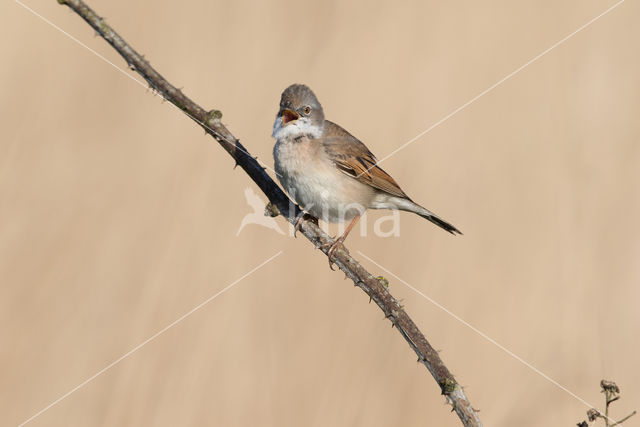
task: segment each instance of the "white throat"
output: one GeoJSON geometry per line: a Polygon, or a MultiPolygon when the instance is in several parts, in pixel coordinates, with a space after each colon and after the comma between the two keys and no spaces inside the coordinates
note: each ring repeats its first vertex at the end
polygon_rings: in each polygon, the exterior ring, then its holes
{"type": "Polygon", "coordinates": [[[320,126],[313,125],[309,117],[301,117],[298,119],[285,125],[283,125],[281,117],[277,117],[274,123],[272,136],[277,140],[286,139],[294,139],[303,136],[309,136],[313,138],[319,138],[322,134],[323,128],[320,126]]]}

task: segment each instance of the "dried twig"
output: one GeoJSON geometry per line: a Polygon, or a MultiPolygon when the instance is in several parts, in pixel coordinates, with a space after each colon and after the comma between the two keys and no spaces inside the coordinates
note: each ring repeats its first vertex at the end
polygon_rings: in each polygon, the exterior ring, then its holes
{"type": "MultiPolygon", "coordinates": [[[[123,57],[131,69],[140,74],[157,93],[180,109],[202,127],[233,157],[235,161],[261,189],[269,200],[288,221],[293,224],[301,213],[300,209],[287,197],[279,187],[225,126],[220,121],[222,114],[216,110],[207,111],[191,100],[164,78],[99,16],[81,0],[57,0],[61,4],[66,5],[81,17],[123,57]]],[[[367,271],[343,249],[339,248],[335,253],[335,264],[379,306],[418,356],[418,361],[425,365],[440,387],[442,391],[465,426],[482,426],[481,421],[461,387],[423,335],[395,298],[391,295],[381,281],[367,271]]],[[[313,222],[305,220],[300,229],[303,235],[326,254],[332,240],[313,222]]]]}
{"type": "MultiPolygon", "coordinates": [[[[589,409],[587,412],[587,418],[589,422],[594,422],[600,419],[604,420],[605,427],[611,427],[620,425],[636,414],[635,410],[631,413],[618,421],[612,420],[609,416],[609,406],[614,402],[620,399],[620,389],[614,381],[601,380],[600,384],[601,388],[601,392],[605,394],[605,413],[603,416],[596,408],[589,409]]],[[[582,421],[577,424],[580,427],[588,427],[588,421],[582,421]]]]}

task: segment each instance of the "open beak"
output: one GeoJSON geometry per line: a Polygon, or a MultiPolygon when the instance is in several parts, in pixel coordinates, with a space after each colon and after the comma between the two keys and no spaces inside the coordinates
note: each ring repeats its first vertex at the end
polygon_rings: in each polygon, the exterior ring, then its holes
{"type": "Polygon", "coordinates": [[[283,125],[284,124],[288,124],[286,123],[297,120],[300,116],[297,112],[287,109],[283,110],[283,111],[281,116],[283,125]]]}

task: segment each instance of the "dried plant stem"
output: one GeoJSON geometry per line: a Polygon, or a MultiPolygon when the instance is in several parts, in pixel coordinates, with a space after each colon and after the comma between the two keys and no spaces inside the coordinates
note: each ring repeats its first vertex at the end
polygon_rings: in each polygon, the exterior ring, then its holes
{"type": "MultiPolygon", "coordinates": [[[[590,422],[597,422],[598,418],[604,420],[605,427],[611,427],[620,425],[636,414],[635,410],[631,413],[617,422],[609,417],[609,408],[612,403],[620,399],[620,389],[615,382],[603,379],[600,383],[601,388],[601,392],[605,394],[605,412],[603,416],[597,409],[592,408],[587,411],[587,420],[590,422]]],[[[580,427],[588,427],[588,421],[582,421],[576,425],[580,427]]]]}
{"type": "Polygon", "coordinates": [[[625,417],[611,425],[611,427],[615,426],[620,425],[633,416],[638,412],[635,409],[634,411],[625,417]]]}
{"type": "Polygon", "coordinates": [[[603,380],[601,382],[601,386],[605,395],[605,413],[604,417],[606,427],[611,427],[615,426],[620,425],[630,418],[636,414],[635,410],[631,413],[625,417],[617,421],[610,423],[611,419],[609,417],[609,408],[612,403],[620,399],[620,389],[614,382],[610,381],[603,380]]]}
{"type": "MultiPolygon", "coordinates": [[[[202,127],[233,157],[235,161],[261,189],[269,200],[290,223],[294,224],[301,211],[290,200],[259,164],[220,121],[221,113],[216,110],[207,111],[195,103],[164,78],[99,16],[86,4],[80,0],[57,0],[61,4],[66,5],[81,17],[124,58],[131,69],[136,71],[148,82],[149,86],[160,94],[165,99],[175,105],[202,127]]],[[[385,315],[398,330],[418,356],[418,361],[425,365],[438,384],[462,422],[463,426],[482,426],[481,421],[461,387],[444,364],[436,352],[398,302],[376,278],[362,267],[347,251],[340,248],[335,251],[334,259],[337,266],[381,308],[385,315]]],[[[303,235],[326,254],[332,239],[313,222],[304,220],[300,229],[303,235]]]]}

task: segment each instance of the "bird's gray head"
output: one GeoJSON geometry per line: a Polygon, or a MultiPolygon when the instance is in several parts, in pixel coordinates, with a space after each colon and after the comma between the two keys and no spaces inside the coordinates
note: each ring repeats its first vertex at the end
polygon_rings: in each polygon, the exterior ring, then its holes
{"type": "Polygon", "coordinates": [[[302,84],[293,84],[284,90],[281,97],[280,108],[274,124],[273,137],[277,139],[291,139],[306,136],[317,138],[321,136],[324,128],[324,114],[321,106],[315,95],[310,88],[302,84]]]}

